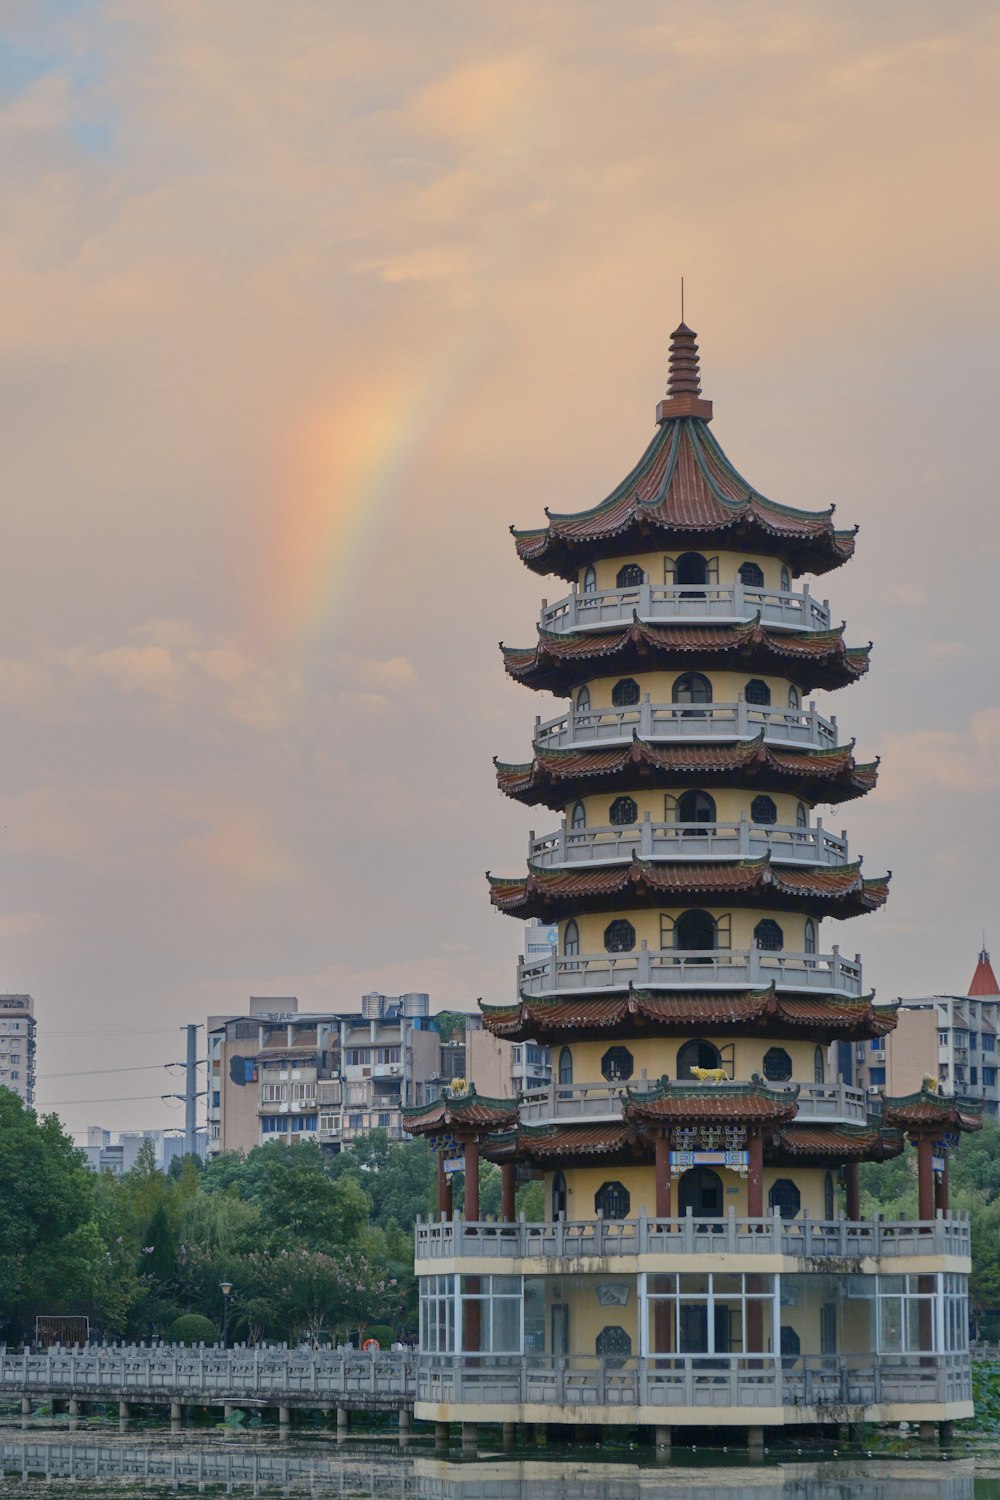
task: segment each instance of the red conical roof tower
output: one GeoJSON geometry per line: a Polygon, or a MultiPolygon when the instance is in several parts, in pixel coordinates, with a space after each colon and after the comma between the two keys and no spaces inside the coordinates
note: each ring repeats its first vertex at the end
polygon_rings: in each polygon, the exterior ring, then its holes
{"type": "Polygon", "coordinates": [[[995,997],[1000,998],[1000,988],[990,962],[990,955],[984,946],[980,951],[978,960],[968,992],[968,997],[995,997]]]}

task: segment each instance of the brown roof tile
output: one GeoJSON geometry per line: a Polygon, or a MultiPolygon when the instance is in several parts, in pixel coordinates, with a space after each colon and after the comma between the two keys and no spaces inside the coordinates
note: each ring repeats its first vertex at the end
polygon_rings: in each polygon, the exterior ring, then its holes
{"type": "Polygon", "coordinates": [[[798,1108],[798,1088],[778,1090],[754,1083],[692,1084],[668,1082],[648,1091],[638,1092],[627,1090],[624,1114],[626,1121],[654,1123],[667,1120],[686,1121],[755,1121],[776,1124],[793,1119],[798,1108]]]}

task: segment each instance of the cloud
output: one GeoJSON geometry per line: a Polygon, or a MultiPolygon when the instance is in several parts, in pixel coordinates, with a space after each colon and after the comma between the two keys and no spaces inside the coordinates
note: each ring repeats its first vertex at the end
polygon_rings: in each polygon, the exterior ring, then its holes
{"type": "Polygon", "coordinates": [[[973,714],[964,728],[956,731],[928,729],[901,734],[889,734],[883,738],[883,773],[878,794],[895,802],[912,802],[935,791],[963,794],[978,799],[1000,788],[1000,708],[990,708],[973,714]]]}

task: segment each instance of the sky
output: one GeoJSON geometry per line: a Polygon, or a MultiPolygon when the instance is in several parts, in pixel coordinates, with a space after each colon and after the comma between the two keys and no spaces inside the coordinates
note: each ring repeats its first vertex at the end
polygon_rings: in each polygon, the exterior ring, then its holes
{"type": "Polygon", "coordinates": [[[531,643],[540,597],[564,591],[518,564],[507,528],[596,503],[633,465],[652,433],[683,274],[716,434],[737,467],[771,498],[861,524],[856,561],[817,584],[854,642],[876,642],[869,679],[824,701],[865,758],[883,756],[878,792],[827,817],[865,853],[865,873],[894,872],[889,909],[839,928],[881,997],[966,990],[983,934],[1000,950],[1000,674],[997,669],[998,474],[1000,15],[991,3],[726,0],[508,0],[503,6],[440,0],[5,0],[0,67],[0,445],[4,526],[0,562],[0,989],[34,995],[39,1019],[38,1099],[76,1130],[179,1124],[162,1064],[183,1055],[181,1025],[245,1008],[249,994],[297,994],[302,1009],[349,1008],[365,990],[429,990],[435,1008],[511,997],[521,925],[490,910],[483,872],[522,870],[529,826],[545,832],[556,816],[507,802],[495,789],[491,759],[528,760],[532,718],[558,706],[505,680],[496,642],[531,643]]]}

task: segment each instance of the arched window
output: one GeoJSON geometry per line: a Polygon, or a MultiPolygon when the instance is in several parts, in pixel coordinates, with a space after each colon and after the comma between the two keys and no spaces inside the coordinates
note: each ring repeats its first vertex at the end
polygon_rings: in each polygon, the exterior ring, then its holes
{"type": "Polygon", "coordinates": [[[791,588],[791,578],[789,569],[786,565],[782,565],[780,573],[780,589],[784,592],[789,592],[791,588]]]}
{"type": "Polygon", "coordinates": [[[698,1166],[685,1172],[680,1179],[678,1191],[678,1204],[680,1216],[686,1216],[689,1207],[695,1217],[721,1218],[723,1214],[723,1186],[721,1178],[710,1167],[698,1166]]]}
{"type": "Polygon", "coordinates": [[[610,1181],[602,1184],[595,1194],[595,1212],[599,1213],[606,1219],[620,1220],[626,1218],[630,1209],[630,1194],[623,1184],[617,1181],[610,1181]]]}
{"type": "Polygon", "coordinates": [[[578,689],[576,700],[576,711],[583,712],[589,711],[591,704],[590,692],[588,687],[583,686],[578,689]]]}
{"type": "Polygon", "coordinates": [[[703,951],[716,949],[717,943],[717,930],[716,921],[709,912],[697,909],[684,912],[677,918],[674,928],[674,949],[685,951],[703,951]]]}
{"type": "Polygon", "coordinates": [[[563,938],[563,951],[565,956],[574,957],[579,954],[580,948],[579,928],[577,922],[572,919],[565,926],[563,938]]]}
{"type": "Polygon", "coordinates": [[[817,1045],[814,1050],[814,1082],[820,1084],[825,1083],[825,1052],[823,1046],[817,1045]]]}
{"type": "Polygon", "coordinates": [[[835,1216],[835,1196],[833,1174],[827,1170],[824,1179],[824,1215],[827,1221],[832,1221],[835,1216]]]}
{"type": "Polygon", "coordinates": [[[797,803],[796,812],[796,827],[802,829],[808,828],[808,810],[805,804],[801,801],[797,803]]]}
{"type": "Polygon", "coordinates": [[[798,688],[794,684],[789,686],[787,697],[788,697],[788,707],[793,710],[800,710],[801,706],[801,695],[798,688]]]}
{"type": "Polygon", "coordinates": [[[632,706],[639,703],[641,695],[639,685],[633,678],[623,678],[616,683],[612,690],[611,698],[613,706],[617,707],[632,706]]]}
{"type": "Polygon", "coordinates": [[[573,1081],[573,1060],[571,1050],[565,1046],[560,1050],[558,1062],[558,1084],[563,1085],[571,1085],[573,1081]]]}
{"type": "Polygon", "coordinates": [[[764,588],[764,572],[758,564],[751,562],[744,562],[739,569],[739,578],[744,585],[751,588],[760,589],[764,588]]]}
{"type": "Polygon", "coordinates": [[[708,678],[699,673],[685,673],[675,680],[672,687],[672,701],[676,704],[704,704],[712,702],[712,685],[708,678]]]}
{"type": "Polygon", "coordinates": [[[782,1219],[792,1219],[798,1214],[801,1204],[801,1196],[799,1188],[793,1180],[779,1178],[773,1184],[769,1192],[769,1206],[772,1212],[777,1208],[782,1219]]]}
{"type": "Polygon", "coordinates": [[[585,807],[582,801],[577,801],[573,806],[571,814],[571,830],[578,831],[586,828],[586,812],[585,807]]]}
{"type": "Polygon", "coordinates": [[[685,824],[710,824],[716,822],[716,806],[713,798],[704,791],[692,789],[684,792],[676,802],[676,821],[685,824]]]}
{"type": "Polygon", "coordinates": [[[617,1045],[608,1049],[601,1060],[601,1068],[602,1076],[608,1081],[626,1081],[633,1076],[634,1068],[634,1061],[632,1053],[624,1046],[617,1045]]]}
{"type": "Polygon", "coordinates": [[[557,1221],[566,1216],[567,1206],[567,1190],[565,1177],[561,1171],[557,1171],[553,1177],[551,1186],[552,1204],[552,1218],[557,1221]]]}
{"type": "Polygon", "coordinates": [[[588,565],[584,571],[583,582],[583,593],[589,593],[596,592],[597,582],[595,569],[592,565],[588,565]]]}
{"type": "Polygon", "coordinates": [[[708,567],[705,557],[695,552],[689,552],[680,556],[677,560],[675,568],[676,583],[680,585],[691,584],[705,584],[708,580],[708,567]]]}
{"type": "Polygon", "coordinates": [[[776,805],[771,797],[766,795],[757,795],[751,802],[751,819],[753,823],[766,826],[774,826],[777,822],[777,812],[776,805]]]}
{"type": "Polygon", "coordinates": [[[634,951],[636,943],[636,936],[634,926],[626,919],[616,919],[609,924],[604,933],[604,946],[606,951],[610,953],[622,953],[634,951]]]}
{"type": "Polygon", "coordinates": [[[760,679],[751,679],[747,682],[744,694],[746,702],[758,706],[769,706],[771,702],[771,692],[767,683],[760,679]]]}
{"type": "Polygon", "coordinates": [[[718,1049],[710,1042],[700,1039],[686,1041],[680,1048],[677,1055],[677,1081],[693,1081],[692,1067],[713,1069],[720,1066],[721,1056],[718,1049]]]}
{"type": "Polygon", "coordinates": [[[768,917],[759,921],[754,928],[754,938],[756,946],[760,949],[767,951],[780,951],[783,947],[783,931],[776,921],[768,917]]]}
{"type": "Polygon", "coordinates": [[[814,955],[817,951],[817,931],[815,921],[811,918],[807,918],[804,927],[804,952],[808,955],[814,955]]]}
{"type": "Polygon", "coordinates": [[[645,581],[645,575],[643,569],[638,564],[627,564],[618,570],[616,578],[616,586],[623,589],[636,587],[642,585],[645,581]]]}
{"type": "Polygon", "coordinates": [[[609,813],[610,823],[614,826],[626,826],[636,823],[638,819],[638,811],[636,802],[630,796],[620,796],[612,802],[609,813]]]}
{"type": "Polygon", "coordinates": [[[784,1048],[774,1046],[768,1049],[764,1055],[763,1064],[764,1075],[769,1081],[778,1082],[788,1082],[792,1076],[792,1062],[790,1056],[784,1048]]]}

